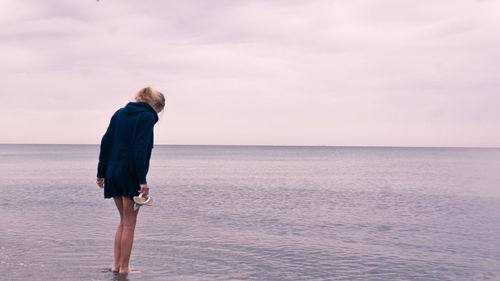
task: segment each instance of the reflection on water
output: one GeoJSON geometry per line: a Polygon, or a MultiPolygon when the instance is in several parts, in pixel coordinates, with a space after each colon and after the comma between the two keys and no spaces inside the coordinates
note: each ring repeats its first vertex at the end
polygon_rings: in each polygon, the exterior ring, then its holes
{"type": "Polygon", "coordinates": [[[112,275],[113,276],[111,280],[114,281],[129,281],[130,279],[128,278],[129,274],[119,274],[114,272],[110,272],[112,275]]]}
{"type": "Polygon", "coordinates": [[[156,206],[140,210],[131,264],[136,270],[127,275],[113,274],[107,267],[113,263],[113,237],[119,219],[113,201],[103,199],[102,191],[94,185],[97,146],[24,146],[0,145],[0,169],[1,191],[5,194],[13,190],[20,196],[0,202],[0,274],[10,280],[452,280],[495,280],[500,278],[500,172],[500,151],[495,149],[355,148],[158,146],[154,149],[149,181],[156,206]]]}

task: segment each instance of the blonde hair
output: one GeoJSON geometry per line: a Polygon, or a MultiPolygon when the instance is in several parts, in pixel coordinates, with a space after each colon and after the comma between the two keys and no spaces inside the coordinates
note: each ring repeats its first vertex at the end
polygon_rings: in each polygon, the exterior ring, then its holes
{"type": "Polygon", "coordinates": [[[151,88],[152,87],[147,87],[142,89],[136,94],[135,99],[138,102],[145,102],[149,104],[155,109],[161,111],[164,109],[165,103],[165,99],[164,95],[160,92],[151,88]]]}

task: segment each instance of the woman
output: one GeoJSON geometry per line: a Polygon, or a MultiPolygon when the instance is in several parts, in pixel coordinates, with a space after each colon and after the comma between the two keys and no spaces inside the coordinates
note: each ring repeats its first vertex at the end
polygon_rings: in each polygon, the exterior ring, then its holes
{"type": "Polygon", "coordinates": [[[164,109],[165,103],[165,97],[160,92],[148,87],[139,91],[135,98],[135,102],[129,102],[125,107],[118,110],[112,117],[106,132],[101,142],[96,184],[104,190],[104,198],[113,198],[120,215],[120,223],[115,234],[114,249],[114,263],[111,271],[121,273],[130,273],[129,262],[138,212],[133,209],[134,202],[132,198],[140,193],[148,196],[149,190],[146,179],[149,167],[149,162],[153,145],[153,128],[158,119],[158,113],[164,109]]]}

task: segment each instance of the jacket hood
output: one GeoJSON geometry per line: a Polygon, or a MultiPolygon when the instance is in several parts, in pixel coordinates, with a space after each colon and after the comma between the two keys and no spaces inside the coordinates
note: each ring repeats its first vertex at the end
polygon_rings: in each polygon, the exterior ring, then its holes
{"type": "Polygon", "coordinates": [[[146,112],[150,112],[154,114],[157,122],[158,120],[158,116],[156,112],[148,103],[142,102],[129,102],[123,109],[124,113],[128,115],[133,115],[142,113],[146,112]]]}

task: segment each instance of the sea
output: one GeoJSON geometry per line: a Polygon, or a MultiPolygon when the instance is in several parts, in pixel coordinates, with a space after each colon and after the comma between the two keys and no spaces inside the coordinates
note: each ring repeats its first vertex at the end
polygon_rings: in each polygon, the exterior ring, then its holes
{"type": "Polygon", "coordinates": [[[156,145],[153,150],[148,180],[156,204],[140,208],[130,264],[133,270],[129,275],[118,275],[108,271],[113,262],[113,238],[120,218],[112,199],[103,199],[103,191],[95,183],[99,145],[5,145],[0,145],[0,280],[500,280],[500,148],[347,147],[295,146],[206,146],[156,145]]]}

